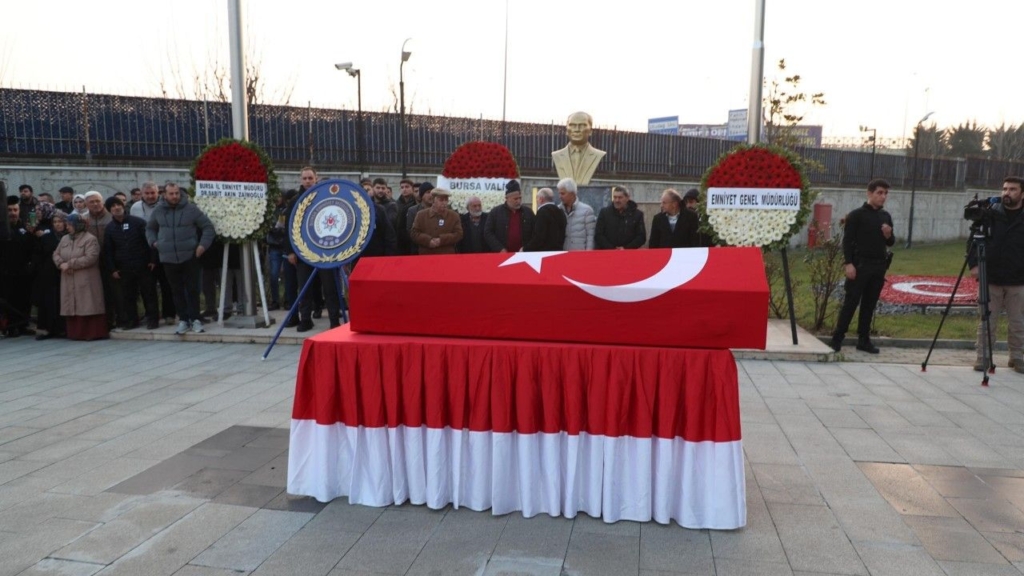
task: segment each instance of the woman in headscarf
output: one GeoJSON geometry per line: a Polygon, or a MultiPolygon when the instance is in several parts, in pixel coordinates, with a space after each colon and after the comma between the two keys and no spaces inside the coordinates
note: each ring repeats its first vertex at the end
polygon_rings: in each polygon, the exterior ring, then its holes
{"type": "Polygon", "coordinates": [[[109,334],[104,304],[104,298],[99,264],[100,248],[97,238],[86,231],[86,223],[83,217],[77,214],[71,214],[67,220],[67,235],[61,239],[53,256],[53,261],[61,272],[61,315],[65,317],[67,337],[74,340],[90,340],[107,338],[109,334]]]}
{"type": "Polygon", "coordinates": [[[66,235],[66,213],[56,209],[54,205],[46,202],[41,202],[37,208],[38,225],[35,231],[37,238],[34,259],[35,277],[33,281],[33,293],[38,312],[37,319],[37,328],[47,332],[38,334],[35,340],[44,340],[65,335],[65,322],[60,313],[61,296],[60,291],[60,272],[54,262],[53,255],[62,237],[66,235]]]}
{"type": "Polygon", "coordinates": [[[74,212],[75,213],[81,216],[85,216],[88,212],[88,209],[86,205],[85,198],[84,194],[75,194],[73,198],[73,202],[74,212]]]}

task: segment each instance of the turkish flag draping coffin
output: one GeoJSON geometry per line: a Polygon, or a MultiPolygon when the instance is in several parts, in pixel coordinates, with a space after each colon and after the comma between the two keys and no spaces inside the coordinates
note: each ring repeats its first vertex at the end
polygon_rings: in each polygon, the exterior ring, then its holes
{"type": "Polygon", "coordinates": [[[354,332],[680,347],[765,349],[769,295],[761,252],[756,248],[692,248],[606,251],[515,253],[367,258],[361,259],[350,279],[351,328],[354,332]]]}

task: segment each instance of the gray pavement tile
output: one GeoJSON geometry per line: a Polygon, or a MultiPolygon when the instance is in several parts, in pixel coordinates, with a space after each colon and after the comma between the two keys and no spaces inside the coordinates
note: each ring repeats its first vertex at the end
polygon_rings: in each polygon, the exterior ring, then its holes
{"type": "Polygon", "coordinates": [[[508,515],[498,517],[491,515],[490,511],[478,512],[466,509],[450,510],[444,517],[422,549],[406,574],[410,576],[430,576],[436,574],[474,576],[483,572],[508,520],[508,515]]]}
{"type": "Polygon", "coordinates": [[[233,449],[226,455],[218,459],[208,467],[212,468],[232,470],[239,470],[252,472],[262,468],[270,462],[278,458],[283,452],[275,448],[258,448],[240,447],[242,448],[233,449]]]}
{"type": "Polygon", "coordinates": [[[638,573],[639,559],[639,534],[635,537],[574,530],[570,540],[563,569],[568,574],[584,574],[598,576],[619,576],[638,573]]]}
{"type": "Polygon", "coordinates": [[[204,468],[176,485],[171,490],[182,493],[196,498],[213,499],[220,494],[238,482],[248,472],[237,470],[204,468]]]}
{"type": "Polygon", "coordinates": [[[273,510],[319,514],[328,504],[322,503],[311,497],[305,496],[295,496],[282,491],[281,493],[265,505],[263,508],[273,510]]]}
{"type": "Polygon", "coordinates": [[[143,472],[132,477],[109,488],[111,492],[130,494],[151,494],[163,490],[169,489],[206,467],[211,459],[180,454],[151,467],[143,472]]]}
{"type": "Polygon", "coordinates": [[[807,415],[794,415],[780,418],[780,425],[790,442],[793,448],[802,460],[815,457],[834,457],[847,456],[843,448],[813,414],[807,415]]]}
{"type": "Polygon", "coordinates": [[[710,538],[715,559],[736,559],[757,558],[767,562],[786,562],[786,557],[773,521],[749,466],[746,473],[747,509],[747,525],[741,529],[728,531],[716,530],[710,532],[710,538]]]}
{"type": "Polygon", "coordinates": [[[581,511],[574,519],[573,533],[582,532],[626,536],[639,538],[640,536],[642,523],[638,522],[624,520],[611,523],[606,522],[600,518],[594,518],[581,511]]]}
{"type": "Polygon", "coordinates": [[[940,561],[939,564],[948,576],[1020,576],[1021,573],[1013,566],[1008,564],[1004,565],[984,564],[961,562],[940,561]]]}
{"type": "Polygon", "coordinates": [[[56,486],[49,491],[71,494],[94,495],[99,494],[120,483],[156,465],[158,461],[123,457],[115,459],[56,486]]]}
{"type": "Polygon", "coordinates": [[[816,487],[827,502],[837,499],[845,498],[849,499],[877,497],[878,493],[875,487],[865,476],[856,463],[852,462],[845,454],[840,457],[809,458],[804,461],[805,469],[814,481],[816,487]]]}
{"type": "Polygon", "coordinates": [[[253,574],[253,576],[324,576],[329,573],[362,534],[352,532],[340,533],[335,531],[314,529],[307,524],[265,560],[253,574]]]}
{"type": "Polygon", "coordinates": [[[1024,531],[1024,512],[1008,504],[1006,500],[1000,499],[985,500],[981,499],[955,498],[947,498],[948,502],[958,511],[962,514],[964,518],[980,531],[993,532],[1012,532],[1024,531]]]}
{"type": "Polygon", "coordinates": [[[12,450],[8,450],[4,445],[24,437],[40,432],[40,428],[34,428],[18,426],[8,426],[0,428],[0,450],[11,452],[22,453],[21,451],[12,450]]]}
{"type": "Polygon", "coordinates": [[[960,517],[957,511],[952,508],[940,494],[933,489],[921,475],[909,465],[894,464],[860,463],[859,467],[881,494],[901,515],[960,517]]]}
{"type": "Polygon", "coordinates": [[[940,441],[928,435],[910,435],[885,431],[880,433],[881,438],[904,459],[907,463],[943,466],[960,466],[961,463],[944,450],[940,441]]]}
{"type": "MultiPolygon", "coordinates": [[[[569,540],[573,530],[574,520],[561,517],[553,517],[541,514],[528,519],[517,513],[508,514],[508,520],[492,554],[492,563],[499,557],[504,562],[515,560],[539,565],[538,572],[543,572],[553,566],[560,570],[568,548],[569,540]]],[[[492,568],[489,564],[488,572],[499,573],[499,568],[492,568]]]]}
{"type": "Polygon", "coordinates": [[[197,557],[190,562],[190,564],[241,571],[253,571],[304,526],[312,518],[313,514],[270,510],[259,510],[221,538],[197,557]]]}
{"type": "Polygon", "coordinates": [[[861,419],[854,410],[848,408],[836,409],[812,408],[813,411],[825,427],[830,428],[869,428],[868,424],[861,419]]]}
{"type": "Polygon", "coordinates": [[[788,439],[777,424],[743,423],[743,450],[748,460],[753,463],[760,463],[790,465],[798,465],[799,461],[788,439]]]}
{"type": "Polygon", "coordinates": [[[714,575],[715,571],[710,535],[708,530],[692,530],[673,525],[664,526],[652,523],[641,524],[639,565],[641,569],[674,571],[692,574],[709,574],[714,575]]]}
{"type": "Polygon", "coordinates": [[[173,576],[246,576],[249,572],[199,566],[189,564],[176,571],[173,576]]]}
{"type": "Polygon", "coordinates": [[[345,570],[376,572],[387,574],[403,574],[409,569],[437,526],[444,516],[444,512],[418,513],[412,514],[389,509],[385,511],[352,547],[336,567],[345,570]]]}
{"type": "Polygon", "coordinates": [[[860,462],[905,462],[904,458],[895,451],[873,430],[867,429],[831,429],[832,434],[845,450],[852,460],[860,462]]]}
{"type": "MultiPolygon", "coordinates": [[[[360,534],[368,530],[386,509],[382,508],[350,504],[346,498],[342,497],[334,500],[327,504],[308,524],[306,528],[328,531],[337,531],[352,532],[360,534]]],[[[264,487],[252,486],[256,488],[266,488],[264,487]]]]}
{"type": "Polygon", "coordinates": [[[0,463],[0,485],[12,481],[49,465],[48,462],[29,461],[18,459],[14,459],[0,463]]]}
{"type": "Polygon", "coordinates": [[[826,504],[803,466],[791,466],[772,464],[763,464],[751,463],[751,467],[762,495],[765,501],[794,504],[821,505],[826,504]]]}
{"type": "Polygon", "coordinates": [[[892,429],[897,429],[901,430],[914,427],[911,423],[893,409],[888,406],[879,406],[853,406],[854,411],[873,429],[877,431],[892,429]]]}
{"type": "Polygon", "coordinates": [[[715,562],[715,576],[792,576],[793,572],[788,563],[768,562],[756,558],[738,559],[720,559],[716,557],[715,562]]]}
{"type": "Polygon", "coordinates": [[[931,556],[937,560],[989,563],[999,564],[1006,562],[1002,555],[975,529],[965,520],[959,517],[955,518],[920,516],[908,516],[903,519],[912,529],[931,556]]]}
{"type": "Polygon", "coordinates": [[[907,575],[924,576],[945,576],[945,572],[923,547],[917,546],[870,543],[854,543],[855,547],[870,572],[871,576],[903,576],[907,575]]]}
{"type": "Polygon", "coordinates": [[[942,497],[976,498],[983,499],[997,497],[997,491],[968,469],[963,467],[914,465],[914,467],[942,497]]]}
{"type": "Polygon", "coordinates": [[[105,567],[104,565],[55,559],[51,558],[47,558],[42,560],[33,566],[20,573],[19,576],[91,576],[105,567]]]}
{"type": "Polygon", "coordinates": [[[180,519],[201,505],[203,501],[192,498],[169,498],[165,497],[142,503],[52,554],[54,558],[99,564],[111,564],[126,553],[180,519]]]}
{"type": "Polygon", "coordinates": [[[211,501],[214,503],[261,508],[265,506],[270,502],[283,493],[283,489],[274,487],[255,485],[235,484],[221,492],[211,501]]]}
{"type": "Polygon", "coordinates": [[[251,508],[213,504],[205,504],[129,552],[100,573],[106,576],[118,575],[137,576],[141,574],[156,575],[172,575],[219,539],[258,510],[251,508]]]}
{"type": "Polygon", "coordinates": [[[1024,511],[1024,478],[985,475],[979,478],[995,491],[998,496],[1007,500],[1014,504],[1019,509],[1024,511]]]}
{"type": "Polygon", "coordinates": [[[555,562],[517,558],[511,558],[492,556],[489,560],[482,576],[562,576],[562,559],[560,558],[555,562]]]}
{"type": "Polygon", "coordinates": [[[970,467],[968,469],[975,474],[982,477],[1015,478],[1024,478],[1024,470],[1007,468],[988,468],[970,467]]]}
{"type": "Polygon", "coordinates": [[[913,425],[921,427],[950,427],[955,426],[955,423],[927,404],[918,400],[911,401],[889,401],[888,405],[913,425]]]}
{"type": "Polygon", "coordinates": [[[0,576],[9,576],[17,574],[34,565],[54,551],[94,529],[98,525],[94,523],[56,518],[49,518],[32,530],[4,540],[0,542],[0,576]]]}
{"type": "Polygon", "coordinates": [[[988,542],[994,546],[1008,561],[1015,563],[1024,562],[1024,532],[1009,533],[999,532],[983,532],[982,534],[988,542]]]}
{"type": "Polygon", "coordinates": [[[264,463],[250,474],[241,479],[241,483],[258,485],[279,487],[283,489],[287,484],[287,471],[288,457],[287,452],[275,454],[273,458],[264,463]]]}
{"type": "Polygon", "coordinates": [[[810,506],[768,503],[769,510],[778,530],[779,536],[791,567],[795,570],[811,571],[815,570],[837,574],[867,575],[866,569],[837,520],[828,508],[820,506],[810,506]]]}
{"type": "Polygon", "coordinates": [[[850,540],[856,543],[868,543],[897,546],[904,545],[916,545],[920,543],[913,531],[906,524],[903,517],[899,514],[882,498],[877,496],[862,498],[834,498],[829,500],[829,506],[850,540]]]}

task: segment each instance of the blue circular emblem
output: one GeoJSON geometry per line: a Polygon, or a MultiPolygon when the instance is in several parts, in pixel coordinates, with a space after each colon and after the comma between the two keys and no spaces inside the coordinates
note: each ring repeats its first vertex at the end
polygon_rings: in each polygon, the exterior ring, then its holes
{"type": "Polygon", "coordinates": [[[290,240],[298,257],[310,265],[319,268],[336,268],[353,260],[366,248],[374,231],[375,219],[375,207],[372,200],[361,186],[353,182],[339,179],[330,179],[318,183],[298,197],[292,207],[288,227],[290,240]]]}

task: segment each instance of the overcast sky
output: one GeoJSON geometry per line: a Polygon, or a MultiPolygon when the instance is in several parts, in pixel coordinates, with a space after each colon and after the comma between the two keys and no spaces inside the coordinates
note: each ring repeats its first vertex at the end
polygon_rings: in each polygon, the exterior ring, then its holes
{"type": "MultiPolygon", "coordinates": [[[[784,58],[809,92],[824,91],[828,105],[807,113],[805,123],[823,124],[825,136],[857,137],[860,124],[878,128],[880,138],[902,137],[929,110],[940,127],[973,119],[984,125],[1024,121],[1018,26],[1024,19],[1024,2],[1017,0],[978,0],[953,5],[919,0],[767,0],[765,70],[770,80],[778,58],[784,58]]],[[[583,3],[554,0],[508,0],[507,119],[562,124],[569,112],[580,109],[590,112],[599,126],[645,131],[648,118],[678,115],[681,123],[725,123],[729,108],[747,108],[755,0],[704,0],[583,3]]],[[[333,67],[336,62],[351,61],[362,70],[363,109],[383,111],[397,94],[401,45],[406,38],[412,55],[404,69],[407,107],[414,112],[500,119],[502,115],[506,2],[502,0],[458,0],[353,2],[248,0],[245,4],[248,53],[259,60],[269,97],[291,91],[291,105],[356,108],[356,81],[333,67]]],[[[161,83],[173,97],[180,82],[189,96],[195,94],[189,79],[228,64],[227,0],[95,0],[91,2],[3,0],[5,29],[0,39],[0,84],[6,86],[138,95],[159,95],[161,83]]]]}

